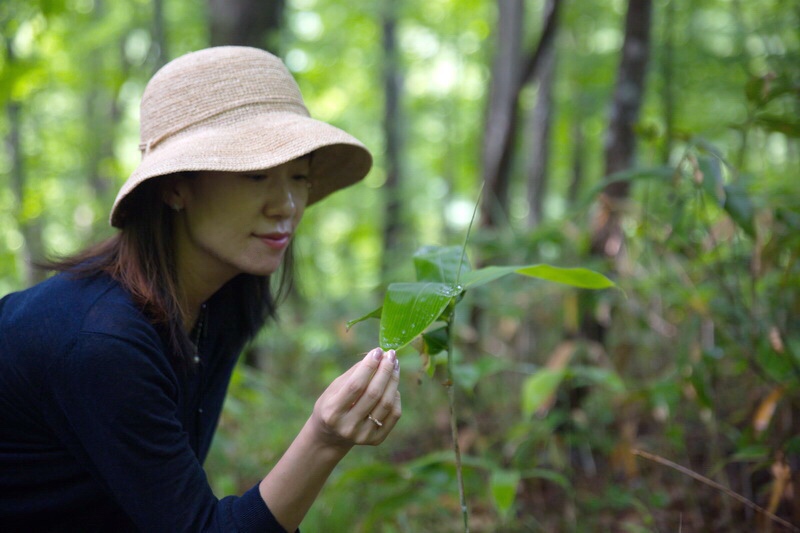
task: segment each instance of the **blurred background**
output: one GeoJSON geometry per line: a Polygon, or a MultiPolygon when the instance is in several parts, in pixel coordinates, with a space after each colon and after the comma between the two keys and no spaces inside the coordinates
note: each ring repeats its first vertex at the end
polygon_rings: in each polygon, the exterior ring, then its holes
{"type": "MultiPolygon", "coordinates": [[[[592,268],[612,277],[621,289],[594,293],[512,277],[469,292],[459,306],[454,367],[459,435],[472,531],[789,531],[724,491],[633,452],[639,450],[674,461],[800,526],[800,142],[800,5],[797,1],[687,0],[205,0],[1,0],[0,5],[0,295],[26,287],[47,275],[30,265],[46,256],[69,254],[112,233],[106,219],[116,191],[138,162],[138,102],[146,82],[159,66],[178,55],[211,45],[246,43],[282,56],[298,81],[312,114],[360,137],[376,155],[376,166],[364,182],[308,211],[296,243],[298,280],[277,324],[267,327],[248,348],[235,376],[207,469],[218,496],[242,492],[261,479],[299,430],[324,386],[378,341],[376,320],[346,330],[345,323],[379,306],[388,282],[413,280],[412,254],[423,245],[463,245],[475,205],[479,208],[466,247],[472,265],[547,263],[592,268]]],[[[453,457],[443,360],[426,361],[408,347],[401,352],[404,419],[380,448],[356,450],[340,465],[303,525],[304,531],[408,532],[463,531],[453,457]]]]}

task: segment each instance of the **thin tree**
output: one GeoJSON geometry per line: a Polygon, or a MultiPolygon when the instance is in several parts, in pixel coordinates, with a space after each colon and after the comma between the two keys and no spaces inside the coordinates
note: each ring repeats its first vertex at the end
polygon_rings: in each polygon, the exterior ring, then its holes
{"type": "MultiPolygon", "coordinates": [[[[629,169],[634,165],[636,146],[635,128],[644,96],[647,67],[650,53],[650,35],[652,4],[651,0],[629,0],[625,23],[625,35],[610,110],[609,123],[605,139],[605,177],[629,169]]],[[[622,249],[623,237],[620,222],[622,207],[629,195],[629,182],[615,181],[608,184],[601,193],[597,211],[593,221],[591,250],[593,254],[616,258],[622,249]]]]}
{"type": "MultiPolygon", "coordinates": [[[[5,106],[8,130],[5,142],[8,155],[11,164],[9,173],[11,189],[16,205],[15,214],[23,240],[21,255],[24,263],[25,280],[30,286],[43,280],[46,273],[33,265],[43,260],[43,248],[41,230],[41,226],[38,219],[27,219],[24,211],[27,183],[27,177],[22,136],[22,127],[24,107],[20,101],[9,98],[5,106]]],[[[12,36],[4,36],[2,41],[5,46],[7,67],[13,67],[17,62],[12,36]]]]}
{"type": "MultiPolygon", "coordinates": [[[[631,168],[634,164],[636,145],[635,129],[645,92],[645,84],[650,48],[650,34],[652,7],[651,0],[629,0],[625,22],[624,38],[609,115],[609,123],[605,139],[605,177],[631,168]]],[[[611,181],[599,196],[591,226],[591,255],[618,259],[623,248],[623,232],[621,226],[623,207],[629,195],[629,184],[624,181],[611,181]]],[[[581,327],[581,332],[584,337],[600,343],[604,342],[607,324],[601,324],[592,314],[590,302],[585,302],[581,327]]]]}
{"type": "Polygon", "coordinates": [[[396,25],[396,2],[392,0],[384,0],[382,16],[383,74],[384,96],[385,100],[383,128],[385,141],[385,154],[386,180],[383,192],[386,200],[384,230],[384,248],[388,253],[383,254],[382,270],[385,278],[394,263],[391,252],[397,250],[400,239],[401,217],[401,198],[400,185],[402,181],[401,155],[402,151],[402,131],[400,105],[403,80],[399,65],[399,56],[397,48],[396,25]]]}
{"type": "Polygon", "coordinates": [[[285,0],[208,0],[208,17],[210,32],[210,41],[212,46],[229,45],[251,46],[265,49],[274,53],[280,53],[280,31],[283,26],[285,0]]]}
{"type": "MultiPolygon", "coordinates": [[[[538,89],[537,96],[530,120],[530,133],[526,144],[530,147],[527,166],[529,215],[528,222],[532,228],[542,222],[544,202],[547,186],[552,117],[552,95],[555,78],[556,60],[555,39],[551,38],[542,44],[544,48],[541,52],[541,71],[538,77],[538,89]]],[[[545,25],[547,22],[546,17],[554,11],[555,0],[548,0],[545,10],[545,25]]]]}
{"type": "Polygon", "coordinates": [[[548,1],[545,7],[545,20],[538,43],[530,54],[523,60],[521,49],[522,24],[524,17],[524,4],[519,0],[497,0],[499,9],[497,50],[495,54],[483,146],[483,177],[485,186],[481,208],[481,223],[487,227],[494,227],[503,220],[507,209],[511,167],[517,134],[519,98],[523,88],[537,77],[545,54],[552,42],[558,23],[561,1],[557,0],[548,1]]]}

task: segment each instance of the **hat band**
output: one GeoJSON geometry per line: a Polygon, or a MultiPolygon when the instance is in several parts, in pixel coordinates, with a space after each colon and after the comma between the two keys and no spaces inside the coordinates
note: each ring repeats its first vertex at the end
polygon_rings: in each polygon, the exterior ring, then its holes
{"type": "Polygon", "coordinates": [[[276,104],[288,104],[302,110],[302,115],[309,116],[308,112],[304,105],[295,99],[279,99],[275,98],[271,99],[260,98],[245,99],[237,101],[222,109],[216,108],[204,114],[195,115],[195,120],[179,125],[160,134],[152,137],[138,145],[139,149],[142,153],[142,157],[146,156],[154,147],[170,137],[195,126],[199,125],[212,119],[231,112],[241,108],[260,104],[273,106],[276,104]]]}

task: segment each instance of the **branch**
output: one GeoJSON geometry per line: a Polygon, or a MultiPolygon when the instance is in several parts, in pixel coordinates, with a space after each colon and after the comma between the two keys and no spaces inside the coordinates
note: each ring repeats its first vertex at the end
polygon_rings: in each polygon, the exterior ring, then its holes
{"type": "MultiPolygon", "coordinates": [[[[545,51],[551,47],[558,25],[558,21],[560,4],[560,0],[550,0],[545,4],[546,13],[541,35],[535,49],[528,59],[523,68],[522,74],[518,80],[518,85],[515,93],[518,95],[526,84],[534,80],[538,74],[545,51]]],[[[515,98],[515,104],[518,99],[519,98],[515,98]]]]}
{"type": "Polygon", "coordinates": [[[728,488],[710,479],[669,460],[660,456],[636,449],[632,449],[632,453],[644,458],[674,469],[692,478],[718,490],[731,497],[748,507],[763,514],[769,518],[785,527],[791,531],[800,533],[800,528],[779,517],[767,510],[728,488]]]}

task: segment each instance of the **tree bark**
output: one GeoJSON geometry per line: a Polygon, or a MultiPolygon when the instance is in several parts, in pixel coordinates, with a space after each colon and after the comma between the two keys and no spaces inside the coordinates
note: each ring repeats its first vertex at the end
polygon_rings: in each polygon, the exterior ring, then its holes
{"type": "Polygon", "coordinates": [[[506,205],[513,137],[517,122],[516,116],[520,71],[521,41],[524,4],[521,0],[498,0],[498,26],[495,58],[493,62],[489,104],[483,146],[483,169],[485,186],[481,209],[481,218],[484,226],[493,227],[498,224],[500,215],[506,205]]]}
{"type": "MultiPolygon", "coordinates": [[[[45,272],[34,264],[44,260],[44,249],[41,233],[41,225],[37,219],[28,219],[24,209],[27,182],[22,136],[22,121],[23,107],[20,102],[9,99],[6,103],[6,115],[8,123],[8,131],[5,143],[11,165],[9,174],[12,193],[16,202],[15,217],[18,223],[20,232],[23,237],[22,253],[24,277],[27,284],[32,285],[45,279],[45,272]]],[[[6,60],[9,66],[15,63],[16,59],[11,38],[7,37],[2,40],[7,49],[6,60]]]]}
{"type": "MultiPolygon", "coordinates": [[[[605,176],[610,175],[633,167],[636,145],[634,127],[637,122],[644,94],[646,73],[649,55],[649,45],[652,6],[651,0],[629,0],[625,24],[625,35],[610,112],[609,124],[605,141],[605,176]]],[[[623,243],[620,221],[621,208],[629,193],[629,183],[622,181],[608,183],[601,196],[593,227],[592,254],[616,257],[620,251],[623,243]]]]}
{"type": "Polygon", "coordinates": [[[662,92],[663,117],[665,125],[664,141],[662,145],[661,160],[663,164],[669,165],[674,138],[675,99],[674,94],[674,36],[675,0],[668,0],[666,4],[665,21],[665,38],[663,46],[663,56],[661,62],[662,92]]]}
{"type": "Polygon", "coordinates": [[[231,45],[251,46],[266,49],[276,54],[280,54],[280,39],[279,34],[283,24],[283,19],[285,0],[208,0],[208,10],[211,46],[231,45]]]}
{"type": "Polygon", "coordinates": [[[167,62],[169,58],[169,52],[164,14],[164,0],[153,0],[153,6],[152,29],[153,27],[151,46],[149,53],[149,59],[154,66],[154,71],[157,70],[167,62]]]}
{"type": "Polygon", "coordinates": [[[485,187],[481,209],[481,223],[487,227],[494,227],[502,220],[507,209],[511,165],[517,133],[518,115],[517,111],[520,94],[525,85],[535,79],[541,67],[543,56],[552,43],[558,23],[560,0],[549,0],[545,9],[545,22],[537,45],[526,61],[520,64],[522,25],[524,4],[519,0],[499,0],[498,44],[494,64],[483,147],[483,174],[485,187]]]}
{"type": "Polygon", "coordinates": [[[527,175],[529,180],[528,195],[529,211],[528,222],[530,227],[535,227],[542,221],[543,217],[544,198],[547,186],[550,143],[550,135],[552,119],[552,93],[555,76],[555,53],[554,40],[550,39],[542,55],[537,97],[531,119],[530,146],[527,175]]]}
{"type": "MultiPolygon", "coordinates": [[[[95,195],[101,205],[111,205],[115,193],[114,178],[107,173],[110,166],[105,163],[114,159],[115,130],[121,115],[121,111],[118,104],[118,87],[109,87],[104,80],[108,78],[105,74],[107,50],[100,48],[90,50],[87,71],[90,87],[86,94],[85,106],[86,112],[86,173],[95,195]]],[[[127,71],[124,52],[124,37],[119,43],[117,50],[123,74],[120,78],[125,80],[127,71]]],[[[98,22],[105,16],[105,2],[99,1],[95,4],[94,16],[98,22]]]]}
{"type": "Polygon", "coordinates": [[[384,107],[384,122],[386,181],[383,190],[385,199],[384,248],[388,253],[383,254],[382,270],[385,278],[394,264],[392,251],[396,251],[400,240],[401,216],[401,202],[400,185],[402,181],[401,157],[402,149],[402,131],[400,106],[402,86],[402,75],[399,69],[396,30],[396,13],[393,0],[384,0],[382,25],[383,29],[382,40],[384,57],[383,78],[385,100],[384,107]]]}
{"type": "Polygon", "coordinates": [[[567,205],[571,208],[576,205],[584,180],[585,174],[584,170],[585,166],[584,158],[585,154],[585,140],[583,130],[583,107],[579,105],[573,108],[573,113],[571,125],[572,153],[571,178],[567,193],[567,205]]]}
{"type": "MultiPolygon", "coordinates": [[[[632,167],[634,162],[636,143],[634,128],[644,96],[646,73],[648,63],[651,13],[651,0],[629,0],[625,24],[625,34],[610,111],[609,124],[605,141],[605,177],[632,167]]],[[[608,184],[600,195],[592,223],[591,254],[617,260],[623,248],[623,234],[620,222],[623,206],[629,195],[629,184],[625,182],[613,182],[608,184]]],[[[595,296],[585,293],[582,297],[582,311],[581,336],[604,345],[609,318],[600,321],[594,314],[595,296]]]]}

